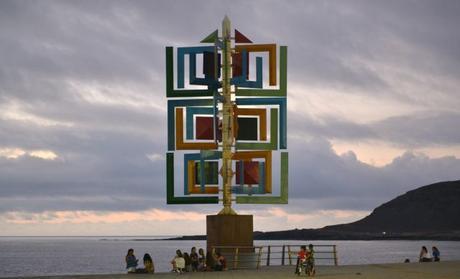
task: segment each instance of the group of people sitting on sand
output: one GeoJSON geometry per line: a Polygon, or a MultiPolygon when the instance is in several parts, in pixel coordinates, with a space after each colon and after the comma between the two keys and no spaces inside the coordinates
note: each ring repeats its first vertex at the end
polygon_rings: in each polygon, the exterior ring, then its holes
{"type": "Polygon", "coordinates": [[[129,249],[125,258],[127,272],[130,273],[154,273],[155,270],[154,267],[153,261],[150,255],[151,254],[145,253],[143,259],[144,268],[137,268],[138,264],[138,258],[137,260],[134,254],[134,250],[132,248],[130,249],[129,249]]]}
{"type": "Polygon", "coordinates": [[[440,260],[440,252],[438,248],[434,246],[432,248],[432,255],[430,256],[426,247],[424,246],[422,246],[421,251],[419,257],[419,262],[439,262],[440,260]]]}
{"type": "Polygon", "coordinates": [[[212,253],[208,251],[205,257],[204,250],[200,248],[197,254],[196,247],[192,247],[190,254],[185,251],[183,254],[181,250],[176,250],[176,256],[171,260],[172,268],[172,272],[182,273],[185,272],[210,271],[220,271],[227,270],[227,263],[225,257],[218,251],[212,253]]]}
{"type": "MultiPolygon", "coordinates": [[[[218,251],[212,253],[208,252],[205,257],[204,250],[200,248],[197,253],[196,247],[192,247],[190,254],[186,252],[182,253],[182,250],[176,250],[176,254],[171,261],[172,268],[172,272],[182,273],[185,272],[208,271],[222,271],[227,270],[227,263],[225,257],[218,251]]],[[[134,249],[129,249],[125,258],[127,273],[154,273],[155,269],[151,256],[147,253],[144,255],[143,260],[144,268],[138,268],[138,260],[134,254],[134,249]]]]}

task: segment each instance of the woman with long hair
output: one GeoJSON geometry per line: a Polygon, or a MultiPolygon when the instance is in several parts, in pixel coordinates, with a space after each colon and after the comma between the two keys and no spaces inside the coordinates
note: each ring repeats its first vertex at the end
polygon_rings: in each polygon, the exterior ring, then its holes
{"type": "Polygon", "coordinates": [[[176,250],[176,254],[174,258],[172,259],[171,263],[173,267],[173,272],[181,273],[184,271],[185,267],[185,260],[181,251],[180,249],[176,250]]]}
{"type": "Polygon", "coordinates": [[[138,264],[138,260],[136,258],[134,254],[134,251],[131,247],[128,251],[126,257],[125,255],[126,268],[129,274],[130,273],[134,273],[136,272],[136,268],[138,264]]]}
{"type": "Polygon", "coordinates": [[[143,258],[144,268],[146,273],[154,273],[154,266],[153,261],[151,257],[148,253],[146,253],[143,258]]]}
{"type": "Polygon", "coordinates": [[[431,262],[431,259],[428,253],[428,251],[426,247],[424,246],[423,245],[419,256],[419,262],[431,262]]]}

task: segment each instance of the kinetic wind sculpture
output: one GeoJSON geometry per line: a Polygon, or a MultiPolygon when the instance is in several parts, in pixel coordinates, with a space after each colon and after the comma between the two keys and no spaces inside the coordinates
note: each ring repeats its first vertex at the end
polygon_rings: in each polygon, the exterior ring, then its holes
{"type": "Polygon", "coordinates": [[[279,151],[287,148],[286,131],[287,124],[286,113],[287,78],[287,46],[279,46],[279,78],[277,82],[277,44],[255,44],[236,29],[232,37],[230,19],[224,17],[220,38],[217,29],[200,42],[205,46],[177,47],[176,80],[174,76],[173,47],[166,47],[166,91],[168,99],[168,139],[167,166],[167,204],[216,204],[223,200],[223,208],[218,215],[235,215],[232,205],[232,200],[239,204],[282,204],[288,202],[288,153],[279,151]],[[176,197],[174,181],[174,153],[178,150],[199,150],[199,152],[184,155],[184,194],[176,197]],[[249,80],[250,58],[251,53],[268,53],[269,84],[264,89],[262,57],[255,57],[255,80],[249,80]],[[272,154],[279,155],[280,174],[279,195],[272,195],[272,154]],[[185,86],[185,59],[188,55],[188,87],[185,86]],[[202,59],[202,73],[197,73],[197,59],[202,59]],[[175,80],[178,87],[173,87],[175,80]]]}

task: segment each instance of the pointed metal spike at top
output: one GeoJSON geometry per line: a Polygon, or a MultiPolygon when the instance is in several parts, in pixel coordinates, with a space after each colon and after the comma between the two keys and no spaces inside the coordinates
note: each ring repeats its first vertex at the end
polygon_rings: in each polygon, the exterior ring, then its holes
{"type": "Polygon", "coordinates": [[[229,18],[228,18],[226,14],[222,22],[222,36],[225,38],[230,38],[231,34],[231,23],[229,18]]]}

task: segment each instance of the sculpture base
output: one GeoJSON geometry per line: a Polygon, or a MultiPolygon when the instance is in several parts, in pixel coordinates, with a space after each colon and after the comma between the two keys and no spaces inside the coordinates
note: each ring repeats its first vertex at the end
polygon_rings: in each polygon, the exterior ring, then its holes
{"type": "MultiPolygon", "coordinates": [[[[253,215],[207,215],[206,223],[207,225],[207,248],[210,252],[213,246],[253,246],[253,215]]],[[[221,252],[225,252],[221,248],[221,252]]]]}

